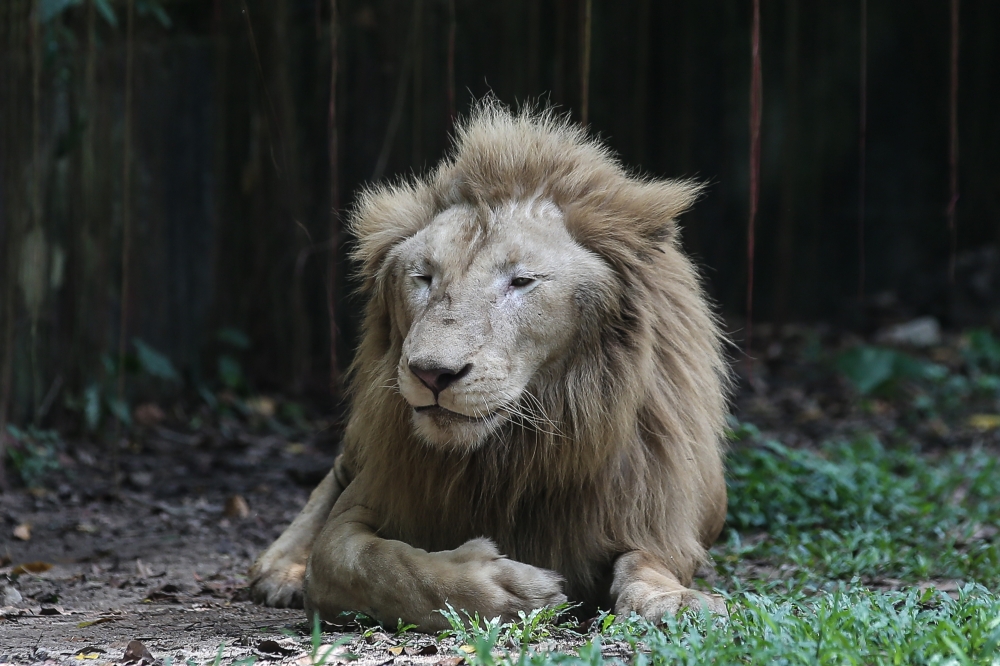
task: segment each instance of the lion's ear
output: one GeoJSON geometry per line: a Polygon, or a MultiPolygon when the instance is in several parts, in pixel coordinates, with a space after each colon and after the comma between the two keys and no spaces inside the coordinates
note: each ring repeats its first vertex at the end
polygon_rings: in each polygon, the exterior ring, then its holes
{"type": "Polygon", "coordinates": [[[350,217],[349,229],[358,239],[352,256],[360,265],[362,275],[368,280],[374,278],[389,252],[397,244],[413,235],[428,224],[433,217],[434,205],[432,195],[428,188],[417,183],[405,182],[392,185],[379,184],[362,192],[350,217]]]}
{"type": "Polygon", "coordinates": [[[647,256],[675,237],[677,228],[675,219],[695,202],[704,186],[696,182],[679,180],[641,181],[630,179],[613,187],[592,189],[575,201],[566,202],[563,207],[570,232],[582,244],[615,263],[634,257],[647,256]]]}
{"type": "Polygon", "coordinates": [[[664,180],[637,183],[633,185],[635,191],[627,196],[624,204],[635,217],[638,231],[647,238],[661,241],[673,236],[676,231],[676,219],[696,202],[704,188],[703,184],[689,180],[664,180]]]}

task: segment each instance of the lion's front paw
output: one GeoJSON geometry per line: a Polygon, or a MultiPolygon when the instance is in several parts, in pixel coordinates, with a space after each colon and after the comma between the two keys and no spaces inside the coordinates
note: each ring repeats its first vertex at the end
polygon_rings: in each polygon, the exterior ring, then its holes
{"type": "Polygon", "coordinates": [[[281,559],[269,561],[264,555],[249,571],[251,597],[256,603],[279,608],[303,608],[303,581],[306,568],[305,563],[281,559]]]}
{"type": "Polygon", "coordinates": [[[626,618],[634,612],[651,622],[660,623],[665,615],[675,615],[684,608],[700,609],[704,608],[715,614],[728,616],[728,610],[724,600],[720,595],[707,594],[681,587],[674,589],[656,589],[641,583],[637,583],[627,587],[619,597],[615,605],[615,614],[621,618],[626,618]]]}
{"type": "MultiPolygon", "coordinates": [[[[467,599],[462,600],[462,609],[469,613],[478,612],[481,617],[489,618],[500,617],[505,621],[517,620],[519,610],[527,613],[535,609],[564,603],[568,599],[563,592],[563,579],[558,573],[506,558],[500,554],[492,543],[485,539],[476,539],[465,544],[454,552],[458,560],[469,566],[467,580],[463,582],[474,591],[467,599]]],[[[448,600],[454,605],[454,600],[448,600]]]]}

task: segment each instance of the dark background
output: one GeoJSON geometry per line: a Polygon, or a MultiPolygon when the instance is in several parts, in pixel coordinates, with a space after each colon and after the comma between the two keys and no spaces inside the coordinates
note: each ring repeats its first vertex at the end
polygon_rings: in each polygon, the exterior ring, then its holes
{"type": "MultiPolygon", "coordinates": [[[[327,293],[333,208],[344,211],[365,182],[424,171],[443,156],[451,124],[448,65],[449,29],[455,27],[454,105],[460,115],[489,91],[509,105],[540,99],[580,119],[586,0],[337,0],[336,173],[330,178],[331,3],[319,0],[135,0],[130,167],[130,245],[123,254],[127,6],[124,0],[2,0],[0,16],[0,423],[53,420],[96,382],[113,383],[121,323],[124,264],[128,269],[126,339],[138,338],[171,359],[189,389],[223,382],[215,362],[228,343],[216,333],[227,328],[244,332],[251,346],[238,352],[243,378],[258,390],[310,396],[329,405],[330,328],[327,293]]],[[[930,313],[952,327],[993,323],[1000,269],[994,246],[1000,238],[1000,4],[992,0],[961,0],[958,104],[959,190],[955,281],[947,279],[951,247],[945,211],[948,203],[950,4],[945,0],[869,1],[868,6],[868,91],[863,299],[859,299],[859,100],[861,3],[826,0],[762,0],[763,119],[754,319],[761,322],[824,321],[864,330],[889,320],[930,313]]],[[[654,177],[696,177],[712,184],[705,197],[683,220],[685,245],[703,267],[709,290],[735,331],[746,308],[751,0],[592,0],[588,121],[628,165],[654,177]]],[[[338,363],[344,368],[353,347],[359,303],[350,297],[349,237],[342,236],[336,250],[335,309],[338,363]]],[[[130,379],[125,391],[135,398],[165,385],[130,379]]]]}

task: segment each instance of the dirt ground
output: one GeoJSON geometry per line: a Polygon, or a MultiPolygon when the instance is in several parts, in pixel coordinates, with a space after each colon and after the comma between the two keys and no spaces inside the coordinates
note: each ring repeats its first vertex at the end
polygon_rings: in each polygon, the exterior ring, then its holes
{"type": "Polygon", "coordinates": [[[62,456],[63,479],[53,491],[14,490],[0,496],[0,574],[16,574],[16,588],[23,602],[3,608],[0,618],[0,663],[59,663],[96,657],[95,662],[121,660],[130,641],[140,640],[154,658],[170,658],[175,662],[212,660],[222,644],[225,660],[249,656],[269,640],[291,642],[307,631],[303,611],[268,609],[253,604],[247,598],[245,573],[257,554],[268,545],[304,504],[311,486],[320,479],[333,460],[331,442],[291,442],[274,435],[254,436],[241,431],[228,438],[217,432],[192,436],[164,426],[149,428],[120,458],[125,481],[116,493],[107,454],[96,447],[75,443],[73,457],[62,456]]]}

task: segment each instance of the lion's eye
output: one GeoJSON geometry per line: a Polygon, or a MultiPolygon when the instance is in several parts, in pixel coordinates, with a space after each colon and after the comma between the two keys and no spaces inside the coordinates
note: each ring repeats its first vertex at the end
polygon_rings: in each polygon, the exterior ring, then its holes
{"type": "Polygon", "coordinates": [[[533,278],[524,276],[520,276],[512,279],[510,283],[512,287],[518,288],[522,288],[532,285],[536,280],[533,278]]]}
{"type": "Polygon", "coordinates": [[[414,274],[411,276],[418,284],[429,287],[432,283],[433,279],[431,275],[421,274],[414,274]]]}

